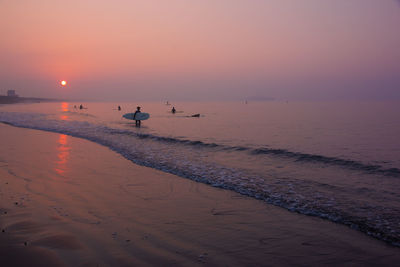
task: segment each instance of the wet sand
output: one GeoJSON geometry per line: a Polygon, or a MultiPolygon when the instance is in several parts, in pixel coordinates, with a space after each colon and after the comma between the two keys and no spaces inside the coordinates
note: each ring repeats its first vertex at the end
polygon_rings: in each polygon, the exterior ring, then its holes
{"type": "Polygon", "coordinates": [[[393,266],[400,261],[400,250],[352,229],[317,218],[296,214],[232,192],[215,188],[152,169],[136,165],[110,150],[97,144],[65,135],[12,127],[0,123],[0,266],[7,266],[234,266],[333,265],[372,266],[380,265],[393,266]]]}

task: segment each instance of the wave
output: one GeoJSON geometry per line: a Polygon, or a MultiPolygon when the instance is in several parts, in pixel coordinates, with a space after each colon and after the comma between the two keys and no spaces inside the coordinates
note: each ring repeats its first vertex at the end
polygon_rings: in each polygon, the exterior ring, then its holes
{"type": "Polygon", "coordinates": [[[294,159],[298,162],[310,162],[326,164],[326,165],[339,166],[356,170],[364,171],[373,174],[379,174],[396,177],[400,177],[400,169],[396,168],[392,168],[388,169],[383,167],[379,165],[367,164],[353,160],[343,159],[335,157],[331,157],[320,155],[303,153],[299,152],[294,152],[283,149],[278,149],[260,148],[258,149],[253,149],[250,153],[257,154],[263,154],[280,156],[294,159]]]}
{"type": "Polygon", "coordinates": [[[217,148],[228,151],[245,151],[253,155],[267,155],[292,159],[297,162],[314,163],[324,164],[326,165],[343,167],[354,170],[363,171],[372,174],[376,174],[395,177],[400,177],[400,169],[396,168],[385,168],[380,165],[362,163],[354,160],[326,156],[315,154],[311,154],[299,152],[295,152],[284,149],[278,149],[262,147],[258,148],[253,148],[241,146],[230,146],[214,143],[208,143],[198,140],[194,140],[180,139],[172,137],[164,137],[150,134],[134,133],[129,131],[119,130],[113,130],[114,134],[134,135],[141,139],[149,139],[161,142],[171,143],[198,147],[211,148],[217,148]]]}

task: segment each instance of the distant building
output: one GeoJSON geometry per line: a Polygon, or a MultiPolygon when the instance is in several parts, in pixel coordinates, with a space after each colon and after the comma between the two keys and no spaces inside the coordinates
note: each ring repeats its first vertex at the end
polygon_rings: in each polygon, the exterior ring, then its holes
{"type": "Polygon", "coordinates": [[[15,90],[8,90],[7,92],[7,96],[10,97],[18,97],[18,96],[15,92],[15,90]]]}

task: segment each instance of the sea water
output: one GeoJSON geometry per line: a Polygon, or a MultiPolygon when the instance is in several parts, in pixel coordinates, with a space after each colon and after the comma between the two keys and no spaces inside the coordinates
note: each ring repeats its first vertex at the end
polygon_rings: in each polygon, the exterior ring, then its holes
{"type": "Polygon", "coordinates": [[[235,191],[302,214],[316,216],[347,225],[399,247],[400,245],[400,104],[395,102],[248,102],[211,103],[179,102],[168,105],[162,102],[152,103],[83,103],[84,109],[74,108],[82,103],[54,103],[20,104],[0,106],[0,121],[16,126],[60,133],[86,139],[108,147],[135,163],[153,168],[214,186],[235,191]],[[142,122],[141,128],[135,127],[134,121],[123,119],[122,114],[134,112],[138,105],[150,115],[150,119],[142,122]],[[178,111],[174,115],[171,111],[172,106],[178,111]],[[191,116],[200,113],[200,118],[191,116]],[[118,105],[123,109],[119,112],[118,105]]]}

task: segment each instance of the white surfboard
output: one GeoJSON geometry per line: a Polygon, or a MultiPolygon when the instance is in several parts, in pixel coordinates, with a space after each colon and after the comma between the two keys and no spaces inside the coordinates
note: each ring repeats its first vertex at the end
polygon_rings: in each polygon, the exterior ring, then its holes
{"type": "Polygon", "coordinates": [[[128,113],[123,115],[122,117],[126,118],[124,119],[135,120],[145,120],[149,119],[150,115],[149,113],[148,113],[141,112],[136,114],[135,119],[134,116],[135,113],[128,113]]]}

